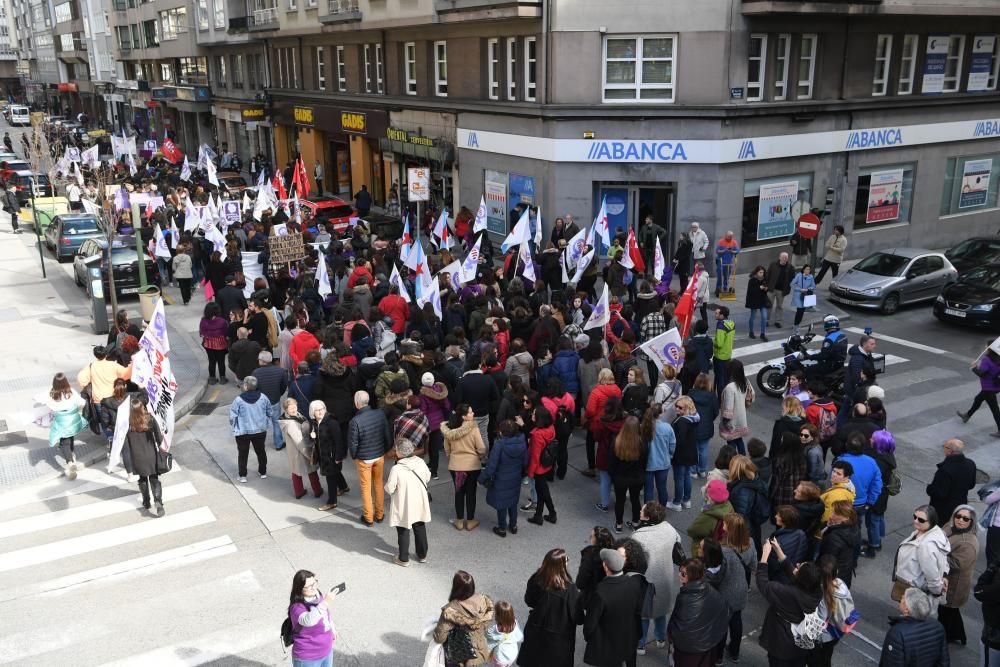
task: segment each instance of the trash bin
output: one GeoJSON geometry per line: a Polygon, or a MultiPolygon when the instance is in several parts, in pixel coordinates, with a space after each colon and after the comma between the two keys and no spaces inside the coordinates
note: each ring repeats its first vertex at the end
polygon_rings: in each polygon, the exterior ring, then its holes
{"type": "Polygon", "coordinates": [[[156,305],[161,297],[161,291],[156,285],[149,285],[139,293],[139,297],[142,313],[143,320],[148,323],[153,316],[156,305]]]}

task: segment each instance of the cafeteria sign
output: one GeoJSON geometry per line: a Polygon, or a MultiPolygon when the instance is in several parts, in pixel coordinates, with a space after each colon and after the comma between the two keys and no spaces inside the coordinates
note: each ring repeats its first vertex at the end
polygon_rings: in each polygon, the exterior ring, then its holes
{"type": "Polygon", "coordinates": [[[297,125],[312,126],[314,125],[314,109],[311,107],[302,107],[296,106],[293,110],[294,120],[297,125]]]}
{"type": "Polygon", "coordinates": [[[866,223],[889,221],[898,219],[900,212],[900,196],[903,179],[903,169],[871,173],[870,177],[869,194],[866,218],[866,223]]]}

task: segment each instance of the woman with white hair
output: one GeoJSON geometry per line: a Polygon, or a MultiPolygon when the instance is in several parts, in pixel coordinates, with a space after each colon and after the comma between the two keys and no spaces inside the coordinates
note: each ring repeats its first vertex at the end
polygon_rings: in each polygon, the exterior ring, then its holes
{"type": "Polygon", "coordinates": [[[426,563],[428,549],[426,523],[431,521],[430,503],[427,485],[431,477],[429,469],[423,459],[415,456],[413,442],[404,438],[398,438],[395,443],[397,462],[391,469],[384,487],[385,491],[391,498],[390,525],[396,528],[399,552],[393,562],[403,567],[409,566],[409,550],[411,529],[414,535],[417,560],[421,563],[426,563]]]}
{"type": "Polygon", "coordinates": [[[242,393],[238,395],[231,405],[229,419],[232,431],[238,447],[238,473],[240,483],[247,483],[247,466],[250,447],[253,447],[258,463],[258,472],[261,479],[267,479],[267,457],[264,444],[267,432],[271,425],[272,406],[269,399],[258,388],[257,378],[251,375],[244,378],[242,382],[242,393]]]}
{"type": "Polygon", "coordinates": [[[318,508],[321,512],[338,508],[337,498],[350,490],[342,473],[343,463],[348,453],[347,445],[341,426],[333,415],[328,414],[325,402],[321,400],[314,400],[309,405],[309,416],[311,421],[313,442],[316,448],[316,460],[320,473],[326,478],[328,491],[328,502],[318,508]]]}
{"type": "MultiPolygon", "coordinates": [[[[307,474],[315,497],[322,497],[323,491],[317,472],[318,467],[314,462],[315,433],[311,422],[299,412],[298,401],[294,398],[286,398],[281,402],[282,412],[279,418],[279,424],[285,443],[292,445],[287,448],[293,491],[296,499],[300,499],[306,495],[302,477],[307,474]]],[[[325,411],[325,406],[319,401],[309,405],[311,418],[315,403],[319,403],[325,411]]]]}

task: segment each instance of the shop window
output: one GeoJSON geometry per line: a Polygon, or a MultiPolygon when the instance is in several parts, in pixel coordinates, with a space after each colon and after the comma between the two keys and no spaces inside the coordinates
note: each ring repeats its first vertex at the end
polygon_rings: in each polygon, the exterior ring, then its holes
{"type": "Polygon", "coordinates": [[[436,41],[434,45],[435,75],[435,92],[436,96],[447,97],[448,93],[447,58],[447,42],[443,41],[436,41]]]}
{"type": "Polygon", "coordinates": [[[488,40],[487,46],[488,48],[487,68],[488,80],[488,97],[492,100],[499,100],[499,82],[498,78],[499,72],[499,40],[495,38],[488,40]]]}
{"type": "Polygon", "coordinates": [[[958,92],[960,87],[965,40],[965,35],[951,35],[949,38],[949,48],[945,65],[945,70],[943,92],[958,92]]]}
{"type": "Polygon", "coordinates": [[[812,99],[813,93],[818,38],[816,34],[803,34],[801,37],[799,54],[797,99],[812,99]]]}
{"type": "Polygon", "coordinates": [[[535,101],[536,97],[537,81],[537,51],[536,47],[537,43],[535,37],[527,37],[524,41],[525,79],[525,101],[535,101]]]}
{"type": "Polygon", "coordinates": [[[944,185],[942,194],[941,211],[942,216],[970,213],[997,208],[1000,180],[992,174],[992,170],[1000,166],[1000,153],[948,158],[944,185]]]}
{"type": "Polygon", "coordinates": [[[919,36],[915,34],[906,34],[903,39],[901,58],[900,76],[897,88],[897,94],[902,95],[907,95],[912,94],[913,89],[917,56],[917,51],[919,44],[919,36]]]}
{"type": "Polygon", "coordinates": [[[168,83],[173,80],[172,70],[172,66],[170,64],[162,63],[160,65],[160,78],[162,82],[168,83]]]}
{"type": "Polygon", "coordinates": [[[764,96],[767,34],[751,34],[749,39],[748,50],[747,91],[746,97],[747,101],[762,101],[764,96]]]}
{"type": "Polygon", "coordinates": [[[515,101],[517,97],[517,42],[516,38],[508,38],[506,44],[506,63],[507,85],[507,99],[510,101],[515,101]]]}
{"type": "Polygon", "coordinates": [[[787,90],[789,71],[791,39],[791,34],[779,34],[776,40],[775,47],[774,97],[774,101],[783,101],[787,99],[787,90]]]}
{"type": "Polygon", "coordinates": [[[654,35],[650,36],[618,36],[606,38],[604,44],[604,65],[603,98],[605,102],[633,101],[638,102],[661,103],[674,101],[674,85],[673,74],[676,57],[676,35],[654,35]]]}
{"type": "Polygon", "coordinates": [[[914,185],[915,163],[865,167],[859,169],[856,192],[854,222],[854,230],[860,230],[876,226],[910,221],[914,185]]]}
{"type": "Polygon", "coordinates": [[[893,36],[888,34],[880,34],[877,38],[874,67],[872,94],[874,96],[883,96],[887,93],[891,59],[893,36]]]}
{"type": "MultiPolygon", "coordinates": [[[[404,47],[405,55],[405,83],[407,95],[417,95],[416,65],[416,48],[414,42],[407,42],[404,47]]],[[[342,54],[342,47],[338,47],[338,54],[342,54]]]]}
{"type": "Polygon", "coordinates": [[[992,56],[992,67],[986,86],[987,90],[996,90],[1000,73],[1000,35],[995,35],[994,42],[991,58],[992,56]]]}
{"type": "MultiPolygon", "coordinates": [[[[796,215],[811,209],[813,174],[797,174],[744,181],[744,188],[742,224],[740,243],[743,248],[784,241],[794,233],[796,215]]],[[[719,230],[719,236],[727,230],[719,230]]]]}

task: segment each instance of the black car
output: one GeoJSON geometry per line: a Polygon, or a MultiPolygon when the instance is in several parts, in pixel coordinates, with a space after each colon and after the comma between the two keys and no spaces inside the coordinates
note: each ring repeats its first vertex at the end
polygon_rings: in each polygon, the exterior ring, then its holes
{"type": "MultiPolygon", "coordinates": [[[[77,285],[85,286],[89,280],[88,270],[95,265],[100,267],[104,291],[107,295],[110,290],[107,268],[110,263],[114,265],[115,288],[119,295],[137,294],[140,286],[138,256],[134,236],[116,236],[109,251],[107,239],[88,239],[82,244],[73,261],[74,277],[77,285]]],[[[148,255],[144,255],[147,284],[159,286],[160,280],[157,265],[148,255]]]]}
{"type": "Polygon", "coordinates": [[[30,187],[33,180],[34,183],[34,197],[54,197],[54,189],[49,180],[48,175],[37,172],[33,173],[29,170],[17,171],[13,180],[19,203],[23,207],[30,205],[31,197],[30,187]]]}
{"type": "Polygon", "coordinates": [[[960,274],[956,282],[946,287],[937,298],[934,305],[934,315],[943,321],[961,323],[981,327],[991,327],[1000,325],[1000,263],[992,263],[971,269],[960,274]]]}
{"type": "Polygon", "coordinates": [[[995,237],[973,237],[958,244],[946,251],[945,255],[956,269],[962,272],[975,267],[1000,261],[1000,236],[995,237]]]}

